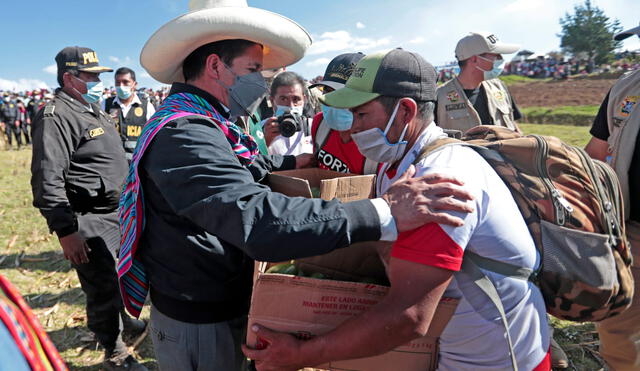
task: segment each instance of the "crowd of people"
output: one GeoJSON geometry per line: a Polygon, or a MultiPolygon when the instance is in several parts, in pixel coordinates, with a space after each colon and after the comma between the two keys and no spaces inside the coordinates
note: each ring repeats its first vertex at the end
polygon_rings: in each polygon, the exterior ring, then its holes
{"type": "MultiPolygon", "coordinates": [[[[399,48],[368,55],[355,51],[334,56],[323,76],[310,82],[285,67],[301,59],[311,44],[310,35],[297,23],[279,15],[229,0],[219,8],[206,1],[191,1],[192,11],[162,26],[145,44],[139,60],[151,77],[172,87],[155,91],[138,87],[135,71],[124,66],[114,72],[114,89],[105,89],[99,73],[114,71],[102,65],[93,48],[66,46],[56,56],[58,90],[6,94],[1,110],[8,143],[23,134],[32,144],[31,184],[34,202],[78,275],[86,299],[87,325],[103,349],[105,370],[147,370],[130,353],[123,334],[140,335],[147,325],[160,370],[289,370],[381,354],[426,334],[442,296],[461,300],[439,340],[438,370],[545,370],[569,367],[568,360],[551,335],[544,294],[532,279],[522,279],[522,272],[538,272],[543,260],[527,221],[504,180],[482,155],[469,147],[446,145],[434,150],[433,146],[481,125],[501,128],[510,135],[518,137],[520,112],[506,85],[498,77],[505,69],[505,56],[520,50],[518,45],[505,43],[491,32],[471,32],[454,46],[459,73],[439,73],[422,55],[399,48]],[[361,242],[382,241],[392,247],[388,263],[389,292],[377,305],[326,333],[304,340],[257,324],[246,329],[255,261],[277,262],[323,254],[361,242]],[[373,199],[346,202],[286,196],[269,190],[264,181],[270,172],[312,167],[345,173],[377,175],[373,199]],[[255,332],[266,347],[254,350],[245,344],[246,330],[255,332]],[[145,304],[151,304],[150,323],[138,319],[145,304]],[[504,273],[505,265],[521,275],[504,273]]],[[[621,180],[629,241],[640,244],[640,200],[632,190],[640,185],[640,146],[636,146],[640,116],[635,106],[640,94],[640,71],[623,76],[606,97],[591,132],[595,136],[586,148],[590,156],[610,162],[621,180]]],[[[616,371],[640,368],[640,304],[629,301],[616,305],[631,308],[598,324],[604,360],[616,371]]],[[[13,337],[17,346],[0,349],[0,365],[13,369],[65,369],[53,348],[34,358],[33,350],[19,342],[20,325],[37,334],[34,341],[49,342],[36,323],[11,321],[30,310],[8,311],[0,305],[0,318],[10,331],[0,333],[3,345],[13,337]]],[[[510,65],[511,73],[558,74],[542,65],[510,65]]],[[[561,193],[553,193],[555,210],[570,217],[571,206],[561,193]]],[[[640,34],[639,27],[615,35],[620,39],[640,34]]]]}
{"type": "MultiPolygon", "coordinates": [[[[612,63],[606,63],[598,65],[592,61],[575,58],[566,58],[561,56],[547,55],[524,55],[515,57],[504,65],[503,75],[516,75],[534,78],[551,78],[557,80],[564,80],[571,76],[591,74],[612,73],[623,73],[640,69],[639,52],[623,52],[615,55],[615,61],[612,63]]],[[[443,83],[448,81],[455,77],[459,72],[459,68],[457,62],[437,67],[438,73],[438,81],[443,83]]]]}
{"type": "Polygon", "coordinates": [[[596,64],[593,59],[565,58],[561,56],[547,55],[533,56],[518,56],[505,65],[505,74],[512,74],[534,78],[541,78],[566,79],[570,76],[579,75],[617,72],[622,73],[635,70],[640,69],[640,62],[632,62],[638,58],[638,54],[627,52],[623,54],[617,54],[613,63],[596,64]]]}

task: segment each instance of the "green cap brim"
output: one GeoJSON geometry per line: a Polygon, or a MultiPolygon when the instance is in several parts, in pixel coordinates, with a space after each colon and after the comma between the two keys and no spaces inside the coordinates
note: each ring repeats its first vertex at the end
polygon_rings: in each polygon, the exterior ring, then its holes
{"type": "Polygon", "coordinates": [[[374,100],[380,96],[378,93],[366,92],[347,87],[345,87],[319,97],[319,100],[325,105],[338,108],[353,108],[374,100]]]}

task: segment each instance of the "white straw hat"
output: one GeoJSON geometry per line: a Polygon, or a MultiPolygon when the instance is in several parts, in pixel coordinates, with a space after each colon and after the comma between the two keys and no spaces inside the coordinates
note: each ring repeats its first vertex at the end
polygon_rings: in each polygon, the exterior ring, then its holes
{"type": "Polygon", "coordinates": [[[152,35],[143,48],[140,57],[140,63],[153,78],[163,83],[184,82],[182,67],[184,59],[200,46],[217,41],[231,39],[243,39],[262,44],[264,52],[263,69],[283,67],[294,63],[302,58],[312,41],[307,31],[295,22],[281,15],[268,11],[248,6],[246,0],[191,0],[189,4],[191,11],[168,22],[152,35]]]}

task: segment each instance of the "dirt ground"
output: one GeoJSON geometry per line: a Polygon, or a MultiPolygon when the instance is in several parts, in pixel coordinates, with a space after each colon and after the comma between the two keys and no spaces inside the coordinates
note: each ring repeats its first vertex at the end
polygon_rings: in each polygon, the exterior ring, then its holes
{"type": "Polygon", "coordinates": [[[603,99],[616,80],[612,79],[571,79],[562,81],[545,81],[510,85],[509,89],[514,97],[519,107],[538,107],[600,105],[603,99]]]}

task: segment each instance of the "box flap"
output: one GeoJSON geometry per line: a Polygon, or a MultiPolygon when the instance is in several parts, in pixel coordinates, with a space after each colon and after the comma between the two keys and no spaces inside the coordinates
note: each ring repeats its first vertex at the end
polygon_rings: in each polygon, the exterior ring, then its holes
{"type": "Polygon", "coordinates": [[[374,195],[375,175],[356,175],[315,168],[305,168],[271,173],[268,177],[268,184],[272,190],[292,197],[312,197],[311,188],[320,188],[320,197],[326,200],[337,198],[344,202],[370,198],[374,195]]]}

